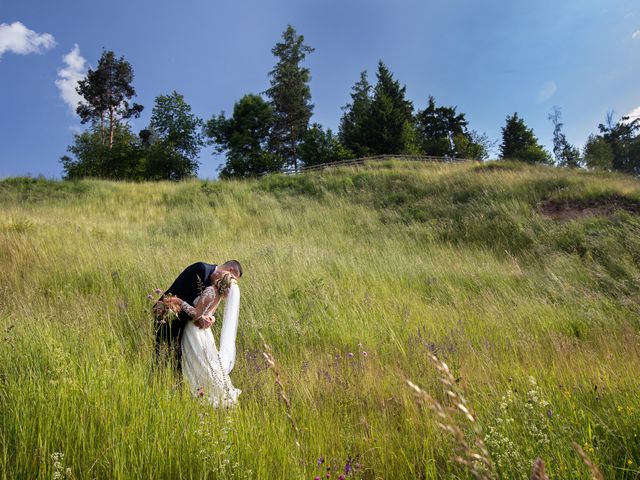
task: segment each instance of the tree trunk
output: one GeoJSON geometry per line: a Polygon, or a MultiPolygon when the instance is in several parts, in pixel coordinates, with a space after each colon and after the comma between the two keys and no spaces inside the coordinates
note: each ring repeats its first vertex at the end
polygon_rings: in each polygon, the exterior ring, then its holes
{"type": "Polygon", "coordinates": [[[105,135],[104,116],[104,111],[102,111],[101,114],[101,145],[105,146],[104,145],[105,143],[105,135]]]}
{"type": "Polygon", "coordinates": [[[109,111],[110,135],[109,133],[109,150],[111,150],[113,145],[114,127],[114,115],[113,108],[110,108],[109,111]]]}
{"type": "Polygon", "coordinates": [[[296,139],[295,132],[292,128],[292,133],[291,137],[292,143],[292,155],[294,170],[295,173],[298,173],[297,151],[296,148],[296,139]]]}

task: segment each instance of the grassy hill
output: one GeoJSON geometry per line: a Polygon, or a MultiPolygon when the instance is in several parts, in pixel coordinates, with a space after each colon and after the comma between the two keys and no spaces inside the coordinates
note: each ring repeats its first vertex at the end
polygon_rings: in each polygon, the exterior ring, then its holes
{"type": "Polygon", "coordinates": [[[11,178],[0,182],[0,478],[120,478],[289,478],[340,477],[349,461],[349,478],[468,478],[469,470],[452,462],[457,442],[436,425],[439,420],[405,383],[408,378],[444,405],[451,405],[430,354],[434,353],[452,369],[454,390],[464,393],[481,431],[460,412],[447,419],[464,432],[470,445],[482,438],[501,478],[528,478],[534,458],[542,457],[552,478],[589,478],[589,471],[571,444],[576,441],[609,479],[640,476],[640,298],[640,182],[629,177],[502,163],[435,164],[386,162],[294,176],[273,176],[246,182],[128,183],[89,181],[71,183],[11,178]],[[217,262],[237,257],[245,266],[234,385],[243,390],[239,409],[216,412],[177,387],[170,371],[152,371],[154,329],[146,296],[156,288],[166,288],[185,265],[201,260],[217,262]],[[260,333],[272,350],[298,431],[292,427],[265,359],[260,333]]]}

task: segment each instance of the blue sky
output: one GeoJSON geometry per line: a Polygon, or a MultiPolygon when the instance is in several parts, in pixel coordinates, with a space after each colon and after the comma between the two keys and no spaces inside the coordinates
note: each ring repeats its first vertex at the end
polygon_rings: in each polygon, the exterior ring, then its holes
{"type": "MultiPolygon", "coordinates": [[[[498,140],[506,116],[517,111],[546,146],[551,142],[552,126],[547,117],[554,105],[561,107],[568,139],[581,147],[611,108],[619,115],[640,111],[640,4],[635,0],[438,0],[315,0],[257,0],[217,1],[113,0],[109,2],[0,0],[0,177],[28,174],[57,178],[62,174],[58,161],[80,125],[69,104],[73,102],[72,85],[88,66],[95,66],[103,48],[124,56],[134,66],[137,101],[146,107],[142,117],[132,122],[135,130],[145,128],[156,96],[176,90],[184,95],[198,116],[207,119],[223,110],[229,112],[242,94],[263,92],[268,86],[267,74],[274,64],[271,49],[289,23],[317,50],[308,57],[307,65],[311,70],[314,120],[336,131],[342,111],[360,71],[367,69],[373,82],[377,63],[381,58],[404,85],[416,108],[424,108],[429,95],[434,95],[438,104],[455,105],[468,116],[470,127],[498,140]]],[[[220,160],[209,147],[201,153],[200,177],[214,177],[220,160]]]]}

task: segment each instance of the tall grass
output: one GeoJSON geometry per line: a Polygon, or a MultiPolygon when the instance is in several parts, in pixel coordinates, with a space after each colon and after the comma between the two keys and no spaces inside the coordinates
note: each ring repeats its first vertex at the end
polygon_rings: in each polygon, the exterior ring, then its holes
{"type": "Polygon", "coordinates": [[[387,161],[359,169],[347,168],[292,177],[276,176],[253,181],[137,184],[94,181],[71,183],[16,179],[0,181],[0,478],[284,478],[340,477],[348,463],[348,478],[464,478],[470,474],[450,459],[457,447],[405,385],[407,377],[443,402],[445,392],[429,360],[434,353],[448,364],[459,388],[473,406],[498,476],[527,479],[534,459],[541,457],[551,478],[589,478],[589,471],[571,444],[576,441],[607,478],[637,478],[640,459],[640,320],[638,296],[640,242],[638,217],[626,212],[556,221],[538,211],[543,201],[577,202],[614,195],[638,202],[640,185],[628,177],[504,164],[429,165],[387,161]],[[243,391],[238,409],[215,410],[184,392],[170,371],[153,369],[153,327],[146,295],[157,287],[166,288],[185,265],[201,260],[216,262],[237,257],[244,265],[237,362],[231,379],[243,391]],[[261,335],[269,345],[290,405],[284,404],[266,360],[261,335]],[[299,431],[293,430],[288,410],[299,431]]]}

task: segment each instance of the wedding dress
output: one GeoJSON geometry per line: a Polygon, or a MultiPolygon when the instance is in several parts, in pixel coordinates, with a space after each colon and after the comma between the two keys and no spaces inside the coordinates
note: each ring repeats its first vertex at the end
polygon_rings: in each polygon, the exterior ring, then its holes
{"type": "MultiPolygon", "coordinates": [[[[192,322],[187,323],[183,332],[181,345],[182,351],[182,365],[183,375],[189,386],[193,395],[206,397],[215,407],[222,406],[231,406],[236,404],[241,391],[232,385],[229,375],[234,366],[236,350],[235,345],[238,321],[240,293],[239,286],[232,282],[226,301],[220,340],[220,350],[217,349],[213,334],[210,328],[201,329],[192,322]]],[[[207,287],[195,301],[197,308],[199,302],[204,302],[204,312],[213,301],[214,296],[213,287],[207,287]]],[[[183,310],[193,317],[196,309],[188,305],[183,305],[183,310]]]]}

